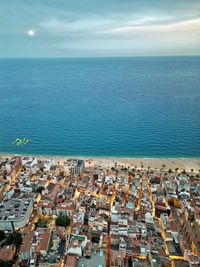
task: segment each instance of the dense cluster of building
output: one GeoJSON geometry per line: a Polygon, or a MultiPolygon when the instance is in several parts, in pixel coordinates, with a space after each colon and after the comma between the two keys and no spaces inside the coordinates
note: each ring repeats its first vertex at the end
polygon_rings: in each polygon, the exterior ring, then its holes
{"type": "Polygon", "coordinates": [[[136,167],[125,166],[115,163],[112,168],[105,168],[100,165],[96,166],[82,160],[71,159],[61,162],[50,159],[46,160],[41,158],[16,156],[11,158],[0,158],[0,231],[6,235],[2,237],[5,241],[10,232],[20,232],[23,240],[19,248],[12,244],[4,246],[4,241],[0,240],[0,260],[7,261],[15,259],[15,266],[66,267],[105,267],[150,266],[154,267],[173,266],[196,267],[200,266],[200,183],[199,174],[193,170],[187,172],[183,170],[167,170],[165,166],[158,169],[145,168],[141,166],[136,167]],[[56,225],[55,220],[62,215],[70,219],[70,224],[66,227],[56,225]],[[46,222],[41,225],[41,221],[46,222]]]}

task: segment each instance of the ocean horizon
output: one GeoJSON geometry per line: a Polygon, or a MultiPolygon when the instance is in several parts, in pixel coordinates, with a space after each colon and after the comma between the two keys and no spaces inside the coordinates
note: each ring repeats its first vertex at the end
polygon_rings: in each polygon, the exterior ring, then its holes
{"type": "Polygon", "coordinates": [[[200,156],[200,56],[154,56],[149,57],[143,57],[59,58],[0,58],[0,153],[7,154],[19,154],[28,155],[97,157],[162,158],[195,158],[200,156]],[[21,147],[11,144],[15,139],[25,137],[31,139],[30,143],[21,147]]]}

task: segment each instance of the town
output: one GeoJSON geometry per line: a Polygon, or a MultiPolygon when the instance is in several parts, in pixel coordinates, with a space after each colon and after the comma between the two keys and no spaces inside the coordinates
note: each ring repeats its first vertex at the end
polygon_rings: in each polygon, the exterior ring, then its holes
{"type": "Polygon", "coordinates": [[[60,162],[54,158],[44,159],[31,156],[0,157],[0,266],[61,267],[154,267],[170,266],[177,267],[200,267],[200,178],[198,169],[183,170],[178,168],[170,169],[165,164],[157,167],[138,165],[121,164],[117,161],[107,167],[100,161],[96,164],[89,160],[67,158],[60,162]]]}

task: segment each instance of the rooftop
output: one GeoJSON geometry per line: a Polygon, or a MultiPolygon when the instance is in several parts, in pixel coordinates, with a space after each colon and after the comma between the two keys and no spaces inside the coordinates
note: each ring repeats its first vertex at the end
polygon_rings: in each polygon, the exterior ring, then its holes
{"type": "Polygon", "coordinates": [[[25,217],[27,211],[32,201],[31,199],[22,200],[18,199],[11,199],[6,202],[0,204],[0,221],[16,221],[21,220],[21,218],[25,217]]]}
{"type": "Polygon", "coordinates": [[[6,261],[12,260],[16,249],[13,245],[9,245],[11,246],[7,246],[0,249],[0,259],[6,261]]]}
{"type": "Polygon", "coordinates": [[[77,266],[78,267],[82,267],[82,264],[84,264],[84,266],[91,266],[102,267],[106,267],[106,256],[105,252],[101,251],[97,251],[95,254],[95,252],[91,253],[91,257],[89,258],[83,258],[79,259],[77,266]]]}

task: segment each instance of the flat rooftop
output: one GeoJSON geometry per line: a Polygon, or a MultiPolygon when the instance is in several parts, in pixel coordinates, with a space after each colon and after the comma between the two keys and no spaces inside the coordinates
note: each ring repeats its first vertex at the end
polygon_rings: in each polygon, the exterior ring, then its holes
{"type": "Polygon", "coordinates": [[[82,264],[84,264],[84,266],[89,267],[94,267],[92,266],[101,267],[106,267],[106,256],[105,252],[101,251],[97,251],[95,255],[93,251],[91,254],[91,257],[90,258],[86,258],[84,257],[80,258],[77,262],[77,267],[82,267],[82,264]]]}
{"type": "Polygon", "coordinates": [[[166,242],[168,249],[170,257],[171,256],[183,256],[178,245],[177,247],[173,241],[168,241],[166,242]]]}
{"type": "Polygon", "coordinates": [[[73,159],[69,159],[68,161],[67,159],[67,165],[73,167],[79,166],[79,167],[83,165],[84,164],[84,160],[73,159]]]}
{"type": "Polygon", "coordinates": [[[27,211],[32,201],[31,199],[22,200],[20,199],[11,199],[6,202],[0,204],[0,221],[16,221],[20,220],[24,217],[25,217],[27,211]]]}

